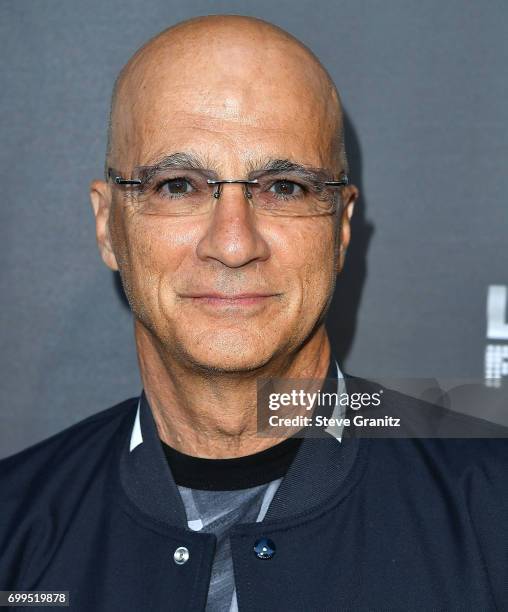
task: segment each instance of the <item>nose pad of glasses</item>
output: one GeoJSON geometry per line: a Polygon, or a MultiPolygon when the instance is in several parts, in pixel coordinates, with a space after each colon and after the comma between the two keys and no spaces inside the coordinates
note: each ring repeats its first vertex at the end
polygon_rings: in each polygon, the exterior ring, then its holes
{"type": "MultiPolygon", "coordinates": [[[[252,199],[252,193],[247,182],[245,182],[238,180],[226,181],[229,183],[243,183],[245,196],[249,199],[252,199]]],[[[219,182],[215,185],[215,189],[213,193],[213,198],[219,199],[221,195],[223,182],[219,182]]]]}

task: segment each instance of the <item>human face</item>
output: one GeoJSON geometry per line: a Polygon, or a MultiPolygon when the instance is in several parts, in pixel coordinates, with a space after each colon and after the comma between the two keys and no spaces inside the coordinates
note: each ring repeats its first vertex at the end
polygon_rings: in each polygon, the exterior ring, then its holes
{"type": "MultiPolygon", "coordinates": [[[[99,241],[106,264],[120,270],[126,293],[136,318],[168,354],[183,361],[217,371],[241,371],[259,368],[275,357],[295,351],[319,329],[332,295],[341,252],[348,241],[348,224],[355,196],[354,187],[342,190],[343,205],[337,215],[301,217],[273,217],[256,213],[239,184],[223,185],[221,196],[206,215],[175,217],[153,214],[125,199],[121,191],[96,185],[104,196],[96,197],[99,241]]],[[[198,159],[221,178],[245,178],[251,170],[270,160],[284,160],[338,174],[329,136],[330,122],[318,93],[289,66],[278,74],[285,87],[272,78],[253,85],[251,74],[256,60],[249,56],[229,70],[209,71],[208,56],[196,52],[192,59],[195,70],[189,71],[189,57],[181,64],[174,57],[162,80],[160,73],[144,78],[142,92],[133,93],[122,123],[129,132],[128,144],[117,156],[115,167],[129,177],[133,167],[151,165],[164,156],[181,153],[198,159]]],[[[241,60],[242,48],[228,47],[227,52],[215,47],[215,66],[228,66],[232,57],[241,60]]]]}

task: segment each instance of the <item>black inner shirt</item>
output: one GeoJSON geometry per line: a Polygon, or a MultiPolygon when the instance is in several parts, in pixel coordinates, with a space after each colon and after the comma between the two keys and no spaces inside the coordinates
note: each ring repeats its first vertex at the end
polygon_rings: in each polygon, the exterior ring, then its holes
{"type": "Polygon", "coordinates": [[[182,453],[160,440],[175,482],[179,486],[200,490],[224,491],[250,488],[273,481],[285,475],[302,441],[302,438],[291,437],[273,446],[253,454],[236,458],[220,459],[201,458],[182,453]]]}

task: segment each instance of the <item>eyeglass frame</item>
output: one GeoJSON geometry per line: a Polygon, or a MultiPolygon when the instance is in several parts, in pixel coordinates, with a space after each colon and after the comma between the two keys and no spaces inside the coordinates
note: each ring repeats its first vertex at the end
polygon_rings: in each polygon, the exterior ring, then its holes
{"type": "MultiPolygon", "coordinates": [[[[245,192],[246,198],[251,199],[252,195],[247,186],[260,183],[257,179],[207,179],[207,184],[212,185],[216,185],[217,189],[213,193],[213,197],[217,199],[220,198],[221,192],[221,188],[223,184],[242,184],[246,187],[245,192]]],[[[140,185],[144,182],[140,179],[126,179],[122,177],[118,171],[108,166],[107,175],[116,185],[140,185]]],[[[350,185],[350,180],[348,175],[344,174],[342,179],[335,181],[323,181],[323,184],[332,187],[340,187],[350,185]]]]}

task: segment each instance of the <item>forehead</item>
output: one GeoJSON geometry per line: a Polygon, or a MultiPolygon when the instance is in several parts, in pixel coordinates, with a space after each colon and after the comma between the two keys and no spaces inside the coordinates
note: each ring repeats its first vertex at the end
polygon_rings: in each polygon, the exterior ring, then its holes
{"type": "Polygon", "coordinates": [[[122,157],[134,165],[148,164],[162,155],[176,151],[193,150],[218,160],[224,159],[227,165],[263,155],[287,158],[312,165],[326,165],[331,155],[331,141],[337,130],[334,91],[317,70],[310,70],[308,63],[285,59],[282,53],[246,54],[231,49],[227,59],[221,49],[205,59],[199,52],[196,57],[166,56],[147,63],[138,69],[138,79],[130,79],[122,94],[122,105],[118,113],[121,117],[116,129],[123,144],[122,157]]]}

